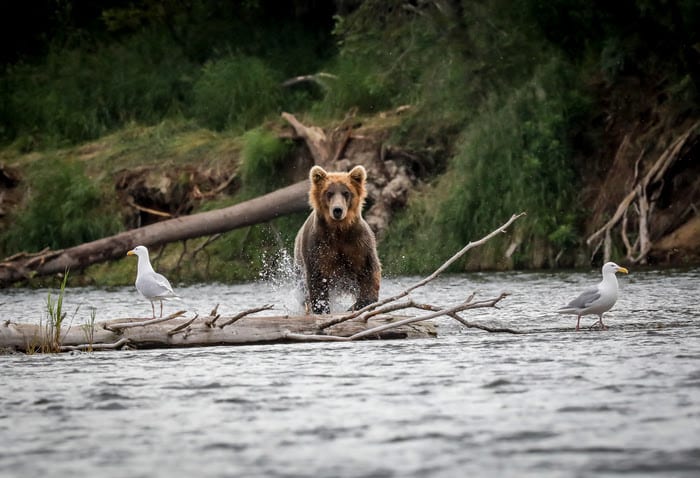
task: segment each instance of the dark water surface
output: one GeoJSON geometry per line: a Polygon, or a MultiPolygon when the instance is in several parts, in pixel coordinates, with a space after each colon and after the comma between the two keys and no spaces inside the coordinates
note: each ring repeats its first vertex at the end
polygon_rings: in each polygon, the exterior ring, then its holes
{"type": "MultiPolygon", "coordinates": [[[[440,338],[408,341],[274,345],[40,355],[0,355],[0,477],[70,476],[419,477],[506,476],[560,477],[617,476],[700,477],[700,269],[685,271],[639,271],[620,277],[621,298],[607,317],[610,331],[574,330],[575,317],[553,313],[586,286],[599,280],[599,273],[506,273],[445,276],[414,292],[415,299],[441,305],[455,305],[475,290],[482,299],[510,291],[500,308],[466,312],[466,319],[494,326],[505,326],[529,332],[523,335],[493,334],[463,327],[447,318],[438,320],[440,338]]],[[[257,304],[275,303],[281,313],[297,307],[288,287],[278,284],[248,284],[236,286],[216,285],[179,288],[184,302],[167,304],[166,312],[182,308],[207,312],[219,301],[221,312],[228,315],[257,304]]],[[[73,324],[85,323],[91,306],[97,308],[97,319],[150,314],[150,308],[130,287],[110,290],[72,289],[66,292],[65,308],[75,312],[73,324]]],[[[9,290],[0,292],[0,319],[39,322],[48,291],[9,290]]],[[[397,293],[420,278],[385,279],[381,296],[397,293]]],[[[590,326],[596,319],[587,316],[581,323],[590,326]]]]}

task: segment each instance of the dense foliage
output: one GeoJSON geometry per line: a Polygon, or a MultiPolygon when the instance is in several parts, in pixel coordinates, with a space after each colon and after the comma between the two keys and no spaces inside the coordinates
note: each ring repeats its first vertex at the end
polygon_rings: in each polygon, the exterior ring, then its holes
{"type": "MultiPolygon", "coordinates": [[[[683,95],[683,101],[697,111],[697,88],[700,83],[700,3],[690,0],[548,0],[442,0],[431,2],[400,0],[363,0],[328,2],[296,0],[290,2],[197,0],[186,2],[143,0],[127,5],[109,0],[45,2],[29,0],[3,21],[25,26],[25,42],[4,43],[0,53],[3,69],[0,76],[0,140],[10,149],[21,152],[44,150],[94,139],[128,125],[177,120],[241,136],[243,147],[241,159],[242,194],[256,194],[280,185],[273,179],[291,148],[257,127],[283,110],[306,113],[319,122],[340,120],[351,110],[366,116],[409,103],[413,106],[391,141],[417,150],[436,151],[443,169],[411,201],[380,245],[387,271],[408,273],[430,270],[469,240],[489,230],[515,212],[528,211],[527,219],[519,223],[514,240],[523,245],[508,263],[497,263],[508,243],[493,242],[474,263],[460,263],[460,267],[534,267],[572,264],[559,258],[580,247],[581,207],[576,193],[581,181],[574,158],[597,147],[595,131],[583,134],[598,113],[592,82],[614,85],[621,76],[662,77],[668,94],[683,95]],[[284,79],[316,73],[315,80],[284,88],[284,79]]],[[[4,234],[4,253],[17,251],[16,238],[34,234],[40,244],[59,248],[114,230],[113,220],[77,223],[67,205],[58,223],[41,205],[68,198],[70,204],[106,204],[108,195],[97,195],[81,178],[64,185],[64,177],[85,178],[70,165],[54,165],[57,177],[53,188],[43,188],[40,177],[29,176],[44,196],[30,201],[17,229],[4,234]]],[[[226,251],[252,248],[248,235],[239,235],[226,251]]]]}
{"type": "Polygon", "coordinates": [[[119,218],[111,207],[114,198],[105,197],[96,185],[84,174],[82,164],[53,158],[41,164],[32,165],[30,169],[30,180],[33,186],[29,192],[26,205],[22,210],[16,212],[12,218],[13,227],[0,234],[0,244],[9,251],[37,251],[47,247],[59,249],[101,238],[105,235],[118,232],[120,228],[119,218]]]}

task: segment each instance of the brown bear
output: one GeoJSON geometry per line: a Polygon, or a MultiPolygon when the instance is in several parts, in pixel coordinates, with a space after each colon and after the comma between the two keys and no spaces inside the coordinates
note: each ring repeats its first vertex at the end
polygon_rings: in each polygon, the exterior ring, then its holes
{"type": "Polygon", "coordinates": [[[381,275],[381,266],[377,253],[374,233],[362,216],[362,209],[367,193],[365,187],[367,174],[364,167],[356,166],[349,172],[327,172],[319,166],[315,166],[309,171],[310,182],[309,201],[313,210],[296,236],[294,254],[296,264],[304,284],[306,310],[317,314],[330,313],[329,293],[333,290],[341,290],[351,292],[357,299],[350,310],[357,310],[378,300],[381,275]]]}

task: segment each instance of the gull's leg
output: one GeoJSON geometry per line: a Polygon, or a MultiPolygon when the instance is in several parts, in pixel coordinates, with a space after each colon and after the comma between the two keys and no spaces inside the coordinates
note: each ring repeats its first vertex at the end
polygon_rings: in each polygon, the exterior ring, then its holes
{"type": "Polygon", "coordinates": [[[598,321],[597,321],[590,326],[591,331],[593,329],[607,330],[609,328],[603,323],[602,318],[602,313],[599,317],[598,321]]]}
{"type": "Polygon", "coordinates": [[[153,314],[153,318],[156,318],[155,314],[155,310],[153,301],[151,301],[152,308],[153,314]]]}
{"type": "Polygon", "coordinates": [[[606,326],[603,322],[603,317],[601,313],[599,320],[600,325],[602,330],[608,330],[608,326],[606,326]]]}
{"type": "Polygon", "coordinates": [[[162,317],[163,313],[163,302],[161,299],[160,304],[160,317],[162,317]]]}
{"type": "Polygon", "coordinates": [[[578,315],[577,318],[576,331],[579,331],[579,328],[581,315],[578,315]]]}

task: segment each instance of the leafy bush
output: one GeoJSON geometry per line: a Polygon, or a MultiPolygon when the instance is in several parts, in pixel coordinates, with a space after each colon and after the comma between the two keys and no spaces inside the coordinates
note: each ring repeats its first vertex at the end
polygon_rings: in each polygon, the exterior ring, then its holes
{"type": "Polygon", "coordinates": [[[283,185],[287,179],[279,172],[285,170],[285,160],[289,158],[293,146],[290,140],[280,139],[268,131],[260,128],[246,132],[243,137],[244,143],[242,154],[242,160],[240,166],[240,173],[246,195],[255,196],[269,192],[283,185]]]}
{"type": "Polygon", "coordinates": [[[29,199],[25,208],[15,214],[12,228],[2,234],[3,247],[8,254],[20,251],[37,251],[47,247],[54,249],[69,247],[113,234],[119,231],[120,223],[117,216],[110,212],[108,201],[93,182],[84,175],[82,166],[77,163],[55,159],[42,162],[29,177],[29,199]]]}
{"type": "Polygon", "coordinates": [[[219,130],[230,128],[244,130],[256,126],[269,114],[277,111],[281,100],[280,79],[275,71],[258,58],[232,55],[218,60],[209,62],[203,67],[201,76],[194,86],[194,97],[193,112],[196,119],[204,125],[219,130]]]}
{"type": "Polygon", "coordinates": [[[34,135],[40,140],[50,139],[74,142],[95,138],[128,121],[157,122],[165,116],[181,110],[189,87],[183,79],[192,75],[193,68],[177,47],[162,34],[152,31],[145,31],[124,41],[96,45],[94,51],[83,48],[52,48],[43,64],[20,64],[9,67],[4,77],[7,102],[4,108],[5,136],[34,135]]]}
{"type": "Polygon", "coordinates": [[[550,234],[555,231],[575,203],[576,179],[574,173],[569,142],[570,128],[585,109],[585,102],[572,88],[573,82],[566,76],[567,65],[555,59],[539,69],[531,80],[508,96],[504,104],[494,101],[466,131],[461,149],[452,162],[452,174],[448,174],[452,192],[436,218],[438,223],[450,226],[462,241],[474,235],[486,232],[495,226],[494,220],[506,220],[513,212],[528,211],[528,233],[540,236],[550,234]]]}
{"type": "MultiPolygon", "coordinates": [[[[511,214],[526,211],[528,216],[517,224],[515,236],[521,245],[513,259],[515,265],[546,265],[559,250],[573,246],[575,242],[571,232],[577,225],[576,178],[574,173],[569,140],[572,126],[586,110],[586,101],[572,88],[566,64],[556,58],[537,70],[533,78],[511,93],[493,97],[478,116],[466,128],[456,154],[451,160],[447,173],[439,179],[430,196],[424,194],[410,205],[411,212],[402,216],[397,229],[390,232],[384,251],[400,272],[406,267],[411,268],[420,263],[414,256],[423,258],[421,270],[433,269],[470,241],[477,239],[509,218],[511,214]],[[403,244],[412,244],[407,249],[393,235],[403,236],[403,244]],[[414,240],[406,240],[406,234],[414,240]]],[[[470,263],[470,267],[493,267],[507,246],[506,241],[513,241],[512,237],[491,240],[470,263]]]]}
{"type": "Polygon", "coordinates": [[[325,87],[325,96],[314,107],[314,112],[322,118],[331,118],[346,115],[350,110],[355,109],[360,113],[375,113],[391,106],[393,98],[396,94],[395,87],[391,79],[382,75],[382,71],[370,62],[365,61],[365,59],[351,56],[340,56],[329,69],[333,76],[321,80],[325,87]]]}

